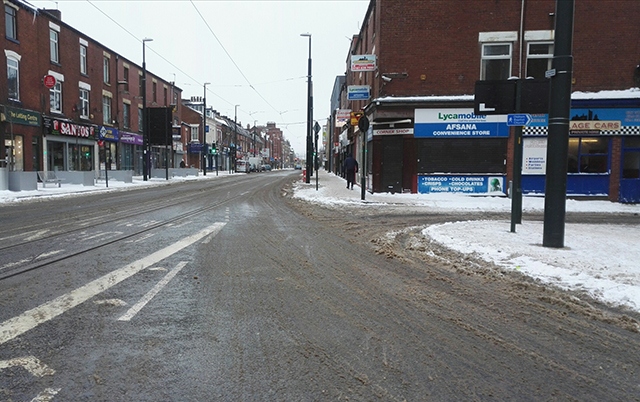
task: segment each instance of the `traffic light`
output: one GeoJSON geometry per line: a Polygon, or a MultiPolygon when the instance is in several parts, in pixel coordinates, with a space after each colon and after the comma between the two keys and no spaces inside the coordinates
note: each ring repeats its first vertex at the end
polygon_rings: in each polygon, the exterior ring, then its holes
{"type": "Polygon", "coordinates": [[[214,142],[209,149],[209,153],[213,155],[217,155],[217,143],[214,142]]]}

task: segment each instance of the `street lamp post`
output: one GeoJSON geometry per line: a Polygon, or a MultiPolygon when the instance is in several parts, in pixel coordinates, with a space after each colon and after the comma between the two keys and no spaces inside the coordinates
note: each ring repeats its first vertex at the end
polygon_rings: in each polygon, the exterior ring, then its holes
{"type": "Polygon", "coordinates": [[[309,48],[308,67],[308,74],[307,78],[308,88],[307,122],[306,152],[306,176],[305,181],[308,185],[310,182],[310,177],[312,173],[313,165],[313,150],[312,131],[313,109],[312,79],[312,69],[311,46],[311,34],[309,33],[299,34],[304,37],[308,37],[309,48]]]}
{"type": "Polygon", "coordinates": [[[142,111],[143,131],[143,180],[147,182],[150,171],[149,149],[150,141],[148,130],[148,121],[147,104],[146,95],[147,91],[146,78],[146,64],[145,53],[146,43],[154,40],[150,38],[145,38],[142,40],[143,48],[143,59],[142,66],[143,70],[142,81],[142,98],[143,106],[142,111]]]}
{"type": "MultiPolygon", "coordinates": [[[[206,120],[206,86],[210,84],[209,82],[206,82],[202,85],[204,86],[203,107],[203,138],[202,147],[206,147],[206,127],[207,129],[206,120]]],[[[203,175],[206,176],[207,162],[208,156],[206,152],[201,159],[201,160],[203,164],[203,175]]]]}
{"type": "Polygon", "coordinates": [[[237,168],[236,164],[237,150],[237,109],[239,105],[235,105],[234,126],[234,142],[233,146],[232,165],[232,170],[235,174],[236,172],[236,168],[237,168]]]}

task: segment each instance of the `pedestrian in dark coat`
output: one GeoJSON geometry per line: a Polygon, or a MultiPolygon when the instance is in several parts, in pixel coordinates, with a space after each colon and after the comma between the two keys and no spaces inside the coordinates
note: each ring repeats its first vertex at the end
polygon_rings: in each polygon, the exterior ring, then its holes
{"type": "Polygon", "coordinates": [[[352,189],[355,181],[355,175],[358,171],[358,163],[356,159],[350,153],[346,159],[345,158],[344,164],[344,168],[346,175],[347,183],[347,187],[352,189]]]}

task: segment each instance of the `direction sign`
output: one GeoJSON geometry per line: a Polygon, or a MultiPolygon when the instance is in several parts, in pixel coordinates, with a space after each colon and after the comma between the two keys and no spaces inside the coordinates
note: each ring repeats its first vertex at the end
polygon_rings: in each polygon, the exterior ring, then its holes
{"type": "Polygon", "coordinates": [[[532,119],[531,115],[529,114],[508,114],[507,117],[507,126],[528,126],[532,119]]]}

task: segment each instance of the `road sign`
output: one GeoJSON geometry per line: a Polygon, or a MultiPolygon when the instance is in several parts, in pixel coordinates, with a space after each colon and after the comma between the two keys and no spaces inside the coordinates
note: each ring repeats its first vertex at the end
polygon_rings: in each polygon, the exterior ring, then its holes
{"type": "Polygon", "coordinates": [[[508,114],[507,117],[507,126],[528,126],[532,119],[531,115],[529,114],[508,114]]]}
{"type": "Polygon", "coordinates": [[[368,130],[370,124],[369,120],[366,116],[362,116],[359,120],[358,122],[358,126],[360,130],[360,131],[365,132],[368,130]]]}

